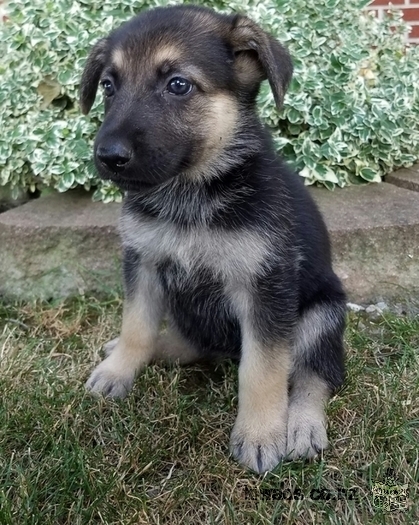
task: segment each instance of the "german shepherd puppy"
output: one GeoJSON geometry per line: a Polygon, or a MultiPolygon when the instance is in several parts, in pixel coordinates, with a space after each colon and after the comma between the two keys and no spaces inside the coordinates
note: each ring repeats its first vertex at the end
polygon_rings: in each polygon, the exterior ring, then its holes
{"type": "Polygon", "coordinates": [[[288,51],[245,15],[222,15],[194,5],[151,9],[126,23],[93,46],[81,80],[81,108],[88,114],[100,83],[104,93],[105,117],[95,140],[94,157],[100,177],[114,181],[125,193],[120,229],[124,248],[123,268],[126,294],[120,337],[107,345],[108,356],[93,372],[86,385],[91,392],[118,398],[127,395],[139,370],[155,359],[166,358],[186,363],[200,359],[239,358],[238,414],[231,436],[231,453],[241,464],[259,473],[271,470],[284,458],[313,457],[327,447],[325,402],[343,380],[343,334],[345,322],[345,294],[332,268],[329,241],[323,220],[300,179],[276,155],[269,135],[257,116],[256,99],[261,81],[268,79],[278,107],[282,102],[293,71],[288,51]],[[167,331],[160,334],[161,320],[167,319],[167,331]]]}

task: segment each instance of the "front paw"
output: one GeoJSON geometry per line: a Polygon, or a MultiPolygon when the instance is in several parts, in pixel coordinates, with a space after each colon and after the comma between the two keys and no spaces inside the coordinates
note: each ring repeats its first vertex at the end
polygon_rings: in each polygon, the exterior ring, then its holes
{"type": "Polygon", "coordinates": [[[130,370],[125,370],[115,365],[112,355],[99,364],[94,370],[86,383],[86,387],[92,394],[101,395],[105,397],[120,398],[124,398],[128,394],[132,387],[135,377],[135,373],[130,370]]]}
{"type": "Polygon", "coordinates": [[[236,422],[232,432],[230,443],[230,450],[233,457],[242,465],[260,474],[273,470],[284,458],[286,454],[286,425],[281,421],[276,421],[278,422],[262,424],[257,427],[253,425],[249,426],[236,422]]]}
{"type": "Polygon", "coordinates": [[[325,418],[322,412],[298,407],[294,410],[291,405],[289,413],[287,454],[290,459],[304,458],[309,459],[313,458],[319,454],[328,447],[328,443],[325,418]]]}

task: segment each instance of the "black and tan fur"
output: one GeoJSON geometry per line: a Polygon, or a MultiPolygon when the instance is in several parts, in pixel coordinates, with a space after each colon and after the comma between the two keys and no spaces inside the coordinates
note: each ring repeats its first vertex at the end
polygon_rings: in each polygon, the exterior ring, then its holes
{"type": "Polygon", "coordinates": [[[343,335],[345,314],[345,298],[340,282],[332,270],[328,235],[320,214],[297,175],[276,156],[269,134],[258,119],[255,101],[261,81],[267,77],[279,107],[292,75],[292,63],[286,50],[249,19],[240,15],[224,16],[203,8],[181,6],[155,9],[139,15],[97,43],[87,62],[81,84],[81,106],[85,114],[91,109],[99,83],[105,87],[105,118],[95,141],[95,161],[101,177],[112,180],[126,192],[121,221],[126,295],[120,337],[107,344],[108,357],[94,370],[86,386],[94,393],[115,397],[127,395],[139,370],[155,359],[166,358],[186,363],[199,359],[230,357],[239,359],[239,408],[231,439],[231,453],[242,464],[260,473],[272,469],[284,458],[313,457],[328,446],[324,406],[330,395],[343,382],[343,335]],[[162,319],[167,319],[167,332],[160,334],[162,319]]]}

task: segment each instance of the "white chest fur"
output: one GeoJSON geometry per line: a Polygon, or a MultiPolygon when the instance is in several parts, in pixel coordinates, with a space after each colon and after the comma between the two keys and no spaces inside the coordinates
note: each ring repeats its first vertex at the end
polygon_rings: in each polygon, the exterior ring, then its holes
{"type": "Polygon", "coordinates": [[[180,264],[187,271],[197,271],[200,267],[209,269],[226,281],[246,279],[258,272],[269,252],[269,243],[267,238],[253,231],[244,230],[240,231],[229,231],[204,227],[182,229],[164,221],[126,214],[121,217],[120,230],[124,246],[129,246],[136,250],[144,260],[155,263],[168,258],[180,264]]]}

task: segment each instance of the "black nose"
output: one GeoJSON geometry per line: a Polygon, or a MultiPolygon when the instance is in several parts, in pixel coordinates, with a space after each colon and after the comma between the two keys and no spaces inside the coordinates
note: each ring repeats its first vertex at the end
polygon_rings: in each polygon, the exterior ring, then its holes
{"type": "Polygon", "coordinates": [[[100,162],[114,172],[119,172],[123,171],[128,163],[132,159],[132,154],[131,150],[124,145],[120,143],[116,143],[109,146],[99,146],[97,149],[96,155],[100,162]]]}

